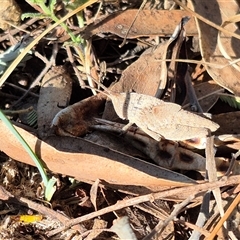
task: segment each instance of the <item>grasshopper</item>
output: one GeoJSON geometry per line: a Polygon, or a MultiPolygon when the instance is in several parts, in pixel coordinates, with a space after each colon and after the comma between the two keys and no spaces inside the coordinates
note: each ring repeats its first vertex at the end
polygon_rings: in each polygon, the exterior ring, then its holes
{"type": "Polygon", "coordinates": [[[96,90],[106,95],[111,99],[114,108],[118,116],[122,119],[129,120],[129,123],[125,126],[123,130],[126,130],[130,125],[135,124],[155,140],[159,141],[163,138],[170,140],[179,141],[199,137],[197,138],[207,137],[209,130],[214,133],[220,126],[209,119],[185,110],[181,108],[181,106],[177,104],[169,102],[165,102],[153,96],[131,92],[125,93],[118,93],[111,91],[103,85],[99,85],[106,91],[96,90]]]}

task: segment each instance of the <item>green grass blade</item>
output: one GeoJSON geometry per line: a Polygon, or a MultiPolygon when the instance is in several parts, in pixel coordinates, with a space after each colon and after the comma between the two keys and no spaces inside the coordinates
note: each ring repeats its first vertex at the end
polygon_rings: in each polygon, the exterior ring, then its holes
{"type": "Polygon", "coordinates": [[[0,118],[5,124],[8,128],[14,135],[18,140],[30,156],[34,162],[40,173],[44,184],[46,187],[48,184],[48,178],[45,170],[41,161],[37,156],[32,150],[27,143],[18,132],[12,124],[8,119],[3,113],[0,109],[0,118]]]}

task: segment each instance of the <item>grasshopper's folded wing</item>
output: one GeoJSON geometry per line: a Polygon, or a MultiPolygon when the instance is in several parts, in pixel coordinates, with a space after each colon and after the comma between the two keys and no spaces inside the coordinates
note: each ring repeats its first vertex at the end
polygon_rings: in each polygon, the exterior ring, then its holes
{"type": "Polygon", "coordinates": [[[147,119],[145,119],[146,124],[142,126],[139,125],[140,128],[156,140],[160,140],[162,136],[163,137],[170,140],[184,140],[197,137],[206,137],[208,133],[208,129],[215,132],[219,125],[211,121],[211,120],[192,113],[188,111],[183,110],[180,105],[172,103],[165,103],[160,105],[155,106],[150,109],[148,114],[144,114],[147,119]]]}

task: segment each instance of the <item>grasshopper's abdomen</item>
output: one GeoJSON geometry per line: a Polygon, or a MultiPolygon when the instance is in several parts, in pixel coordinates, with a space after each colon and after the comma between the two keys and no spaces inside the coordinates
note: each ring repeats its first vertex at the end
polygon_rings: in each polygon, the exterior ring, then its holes
{"type": "Polygon", "coordinates": [[[163,137],[170,140],[183,140],[192,138],[197,137],[205,137],[208,133],[208,129],[215,131],[219,126],[215,123],[208,119],[199,116],[190,112],[183,110],[180,105],[172,103],[165,102],[154,97],[142,94],[134,93],[122,93],[111,95],[111,96],[115,111],[120,118],[129,120],[130,123],[134,123],[139,127],[146,133],[156,140],[159,141],[163,137]]]}

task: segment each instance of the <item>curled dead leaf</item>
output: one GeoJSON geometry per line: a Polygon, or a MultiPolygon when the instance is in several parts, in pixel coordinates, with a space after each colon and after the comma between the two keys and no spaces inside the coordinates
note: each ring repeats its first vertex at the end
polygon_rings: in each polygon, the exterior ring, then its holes
{"type": "Polygon", "coordinates": [[[104,94],[97,94],[97,95],[87,98],[68,107],[60,111],[54,118],[52,122],[52,127],[55,132],[57,135],[66,136],[81,136],[87,133],[89,129],[89,127],[92,123],[93,119],[93,117],[98,115],[99,111],[104,105],[106,97],[104,94]]]}
{"type": "MultiPolygon", "coordinates": [[[[220,33],[220,37],[218,30],[212,27],[207,24],[196,18],[199,33],[200,47],[201,53],[204,60],[209,63],[215,63],[223,67],[214,67],[206,64],[206,69],[211,77],[220,85],[230,91],[236,94],[236,95],[240,95],[240,86],[239,82],[240,76],[240,71],[236,68],[237,62],[235,66],[230,64],[232,58],[234,60],[239,58],[240,56],[239,39],[234,38],[231,36],[220,33]],[[225,52],[227,52],[231,59],[230,59],[227,59],[225,53],[223,56],[223,47],[225,52]],[[219,44],[219,38],[221,38],[221,44],[219,44]]],[[[192,1],[192,8],[199,14],[208,20],[220,26],[231,17],[237,14],[239,10],[239,4],[235,1],[223,1],[217,0],[213,2],[211,1],[205,0],[203,1],[192,1]]],[[[224,28],[228,29],[227,30],[234,33],[239,32],[238,25],[236,24],[230,24],[224,28]]]]}
{"type": "Polygon", "coordinates": [[[38,121],[38,135],[42,138],[48,136],[50,132],[50,128],[52,121],[55,116],[60,110],[68,105],[70,100],[72,88],[72,80],[66,70],[63,66],[56,66],[49,70],[42,80],[40,92],[37,109],[38,121]]]}
{"type": "MultiPolygon", "coordinates": [[[[148,163],[136,158],[130,157],[110,149],[103,147],[80,138],[60,137],[50,137],[44,142],[21,128],[16,127],[17,131],[21,134],[30,147],[35,151],[39,158],[43,160],[45,167],[54,172],[55,172],[74,177],[78,180],[88,182],[96,181],[96,179],[100,179],[106,184],[118,189],[122,189],[124,185],[129,186],[134,186],[133,192],[138,193],[142,191],[156,191],[164,187],[175,186],[182,186],[196,184],[195,181],[181,174],[170,171],[148,163]]],[[[4,136],[8,136],[7,140],[4,138],[0,138],[0,150],[4,152],[12,158],[33,165],[34,163],[22,146],[9,130],[5,127],[4,123],[0,120],[0,131],[4,136]]]]}

